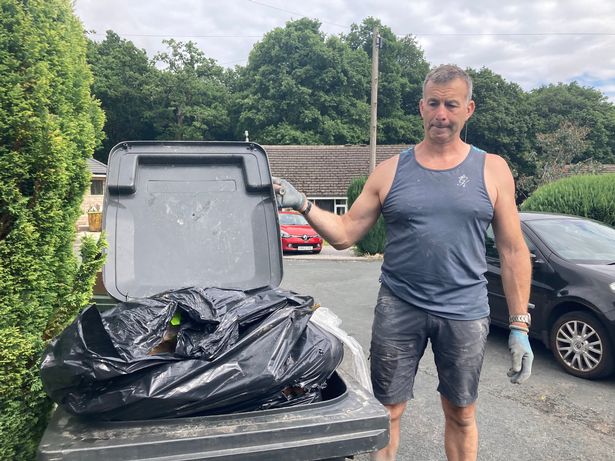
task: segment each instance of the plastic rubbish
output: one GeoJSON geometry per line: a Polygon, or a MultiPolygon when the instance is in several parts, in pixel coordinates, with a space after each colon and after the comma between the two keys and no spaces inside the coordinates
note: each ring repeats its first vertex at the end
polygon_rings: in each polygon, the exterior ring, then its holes
{"type": "Polygon", "coordinates": [[[321,307],[316,310],[311,318],[311,321],[337,337],[352,354],[352,367],[347,367],[348,370],[363,387],[373,395],[373,389],[370,376],[363,349],[359,342],[341,328],[341,319],[329,309],[325,307],[321,307]]]}
{"type": "Polygon", "coordinates": [[[87,309],[48,346],[41,365],[41,375],[45,389],[51,398],[70,413],[107,420],[130,420],[218,414],[288,406],[319,401],[322,389],[343,358],[343,346],[339,339],[319,325],[309,321],[314,309],[313,298],[278,289],[267,289],[251,295],[241,291],[212,288],[188,288],[164,293],[136,302],[124,302],[102,313],[93,305],[87,309]]]}

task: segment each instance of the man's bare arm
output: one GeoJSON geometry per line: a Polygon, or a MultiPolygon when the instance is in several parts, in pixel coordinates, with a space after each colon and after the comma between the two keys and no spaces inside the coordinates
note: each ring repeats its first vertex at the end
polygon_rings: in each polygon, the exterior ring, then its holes
{"type": "Polygon", "coordinates": [[[488,156],[489,167],[489,174],[496,186],[497,192],[494,208],[494,218],[493,222],[496,244],[500,256],[502,281],[510,315],[527,314],[531,282],[531,263],[528,249],[521,230],[519,217],[515,202],[515,195],[514,180],[507,164],[501,157],[493,155],[488,156]]]}
{"type": "Polygon", "coordinates": [[[387,174],[387,168],[380,165],[369,177],[361,193],[348,212],[341,216],[321,209],[314,206],[306,216],[307,220],[317,232],[335,248],[339,250],[349,248],[362,238],[376,222],[381,212],[381,189],[386,180],[387,174]]]}
{"type": "MultiPolygon", "coordinates": [[[[321,236],[337,249],[345,249],[350,247],[362,238],[376,222],[380,214],[382,203],[391,186],[396,169],[398,156],[395,156],[379,164],[367,180],[362,192],[353,204],[350,210],[345,214],[340,216],[320,209],[314,205],[305,215],[308,221],[321,236]]],[[[278,196],[278,200],[281,205],[291,207],[298,211],[305,212],[308,204],[304,194],[299,193],[290,183],[279,178],[273,178],[273,186],[278,196]]]]}

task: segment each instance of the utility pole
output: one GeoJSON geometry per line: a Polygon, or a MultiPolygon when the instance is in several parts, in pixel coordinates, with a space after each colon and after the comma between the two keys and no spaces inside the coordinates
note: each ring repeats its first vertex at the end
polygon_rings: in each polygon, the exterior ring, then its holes
{"type": "Polygon", "coordinates": [[[375,168],[376,164],[377,127],[377,108],[378,86],[379,51],[382,45],[380,36],[378,26],[374,26],[373,32],[372,49],[371,91],[371,107],[370,130],[370,156],[369,173],[371,174],[375,168]]]}

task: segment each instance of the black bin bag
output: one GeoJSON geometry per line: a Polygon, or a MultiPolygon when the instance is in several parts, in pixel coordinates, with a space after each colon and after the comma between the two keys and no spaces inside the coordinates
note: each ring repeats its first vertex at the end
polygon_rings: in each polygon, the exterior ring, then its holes
{"type": "Polygon", "coordinates": [[[46,392],[59,405],[71,413],[106,420],[134,420],[231,413],[310,403],[320,399],[320,391],[342,360],[343,348],[339,339],[309,321],[314,308],[313,298],[278,289],[268,289],[249,295],[242,291],[213,288],[188,288],[164,293],[137,301],[120,303],[103,313],[95,306],[90,306],[47,347],[41,366],[41,375],[46,392]]]}

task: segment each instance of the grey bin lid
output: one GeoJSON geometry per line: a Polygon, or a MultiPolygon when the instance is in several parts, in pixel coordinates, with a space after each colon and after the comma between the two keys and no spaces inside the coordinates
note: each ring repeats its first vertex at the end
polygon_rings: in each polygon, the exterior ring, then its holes
{"type": "Polygon", "coordinates": [[[266,152],[260,145],[246,142],[122,142],[111,150],[108,165],[103,225],[109,245],[103,276],[105,288],[117,301],[151,296],[166,290],[194,286],[210,286],[246,290],[279,286],[282,279],[282,258],[277,210],[266,152]]]}

